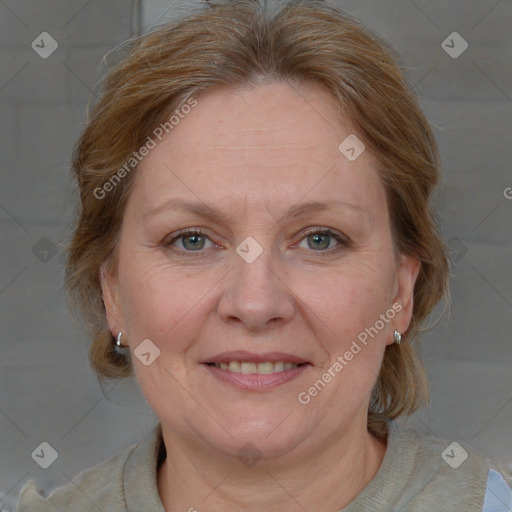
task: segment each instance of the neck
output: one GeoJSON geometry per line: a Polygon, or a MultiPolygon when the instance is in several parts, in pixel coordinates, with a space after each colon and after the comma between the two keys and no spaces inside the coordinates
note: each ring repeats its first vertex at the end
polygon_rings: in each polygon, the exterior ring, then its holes
{"type": "Polygon", "coordinates": [[[326,442],[323,450],[303,451],[270,460],[261,459],[253,467],[244,467],[236,457],[228,461],[212,453],[205,456],[205,448],[198,450],[181,439],[166,432],[164,436],[165,445],[173,448],[167,451],[167,457],[158,471],[158,489],[166,512],[204,510],[230,512],[242,509],[249,512],[265,510],[271,512],[276,511],[302,512],[306,510],[315,510],[319,512],[336,512],[350,504],[377,473],[385,454],[387,441],[377,439],[367,432],[365,424],[363,429],[356,425],[359,429],[352,427],[341,435],[326,442]],[[302,461],[306,460],[308,464],[299,464],[296,456],[302,461]]]}

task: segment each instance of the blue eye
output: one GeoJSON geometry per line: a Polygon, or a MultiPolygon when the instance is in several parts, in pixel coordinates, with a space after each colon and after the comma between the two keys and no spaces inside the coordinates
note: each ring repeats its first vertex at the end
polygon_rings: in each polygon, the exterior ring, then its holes
{"type": "Polygon", "coordinates": [[[195,252],[202,251],[205,247],[205,243],[208,238],[201,230],[196,229],[194,230],[183,230],[178,233],[173,239],[166,243],[167,247],[173,245],[176,241],[181,240],[181,244],[183,249],[187,252],[195,252]]]}
{"type": "Polygon", "coordinates": [[[337,233],[329,229],[314,228],[307,232],[305,237],[301,240],[306,240],[308,248],[321,253],[331,253],[349,245],[349,241],[345,238],[337,233]],[[330,245],[333,240],[338,243],[333,247],[330,245]]]}
{"type": "MultiPolygon", "coordinates": [[[[307,241],[307,248],[324,255],[329,255],[345,247],[350,247],[350,241],[343,236],[327,228],[311,228],[300,241],[307,241]],[[333,240],[337,243],[332,247],[333,240]]],[[[178,232],[172,239],[165,243],[165,247],[174,246],[179,240],[182,246],[177,248],[183,252],[190,253],[198,253],[193,256],[205,256],[203,251],[214,246],[214,245],[206,234],[199,229],[185,229],[178,232]],[[209,247],[204,247],[208,240],[212,245],[209,247]]]]}

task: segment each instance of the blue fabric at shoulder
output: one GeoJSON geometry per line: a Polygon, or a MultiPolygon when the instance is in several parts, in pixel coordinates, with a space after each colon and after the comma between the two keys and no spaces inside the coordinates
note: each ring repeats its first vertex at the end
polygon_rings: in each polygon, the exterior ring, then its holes
{"type": "Polygon", "coordinates": [[[503,476],[498,471],[491,469],[489,472],[485,497],[484,500],[484,506],[481,512],[512,512],[512,490],[503,478],[503,476]]]}

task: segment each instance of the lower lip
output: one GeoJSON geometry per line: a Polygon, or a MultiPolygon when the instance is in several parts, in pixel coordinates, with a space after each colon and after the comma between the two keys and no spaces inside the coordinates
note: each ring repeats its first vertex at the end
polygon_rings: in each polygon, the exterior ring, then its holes
{"type": "Polygon", "coordinates": [[[205,364],[202,365],[216,378],[225,382],[246,390],[251,390],[255,391],[271,389],[290,381],[300,376],[311,364],[306,364],[287,370],[270,374],[245,374],[233,372],[205,364]]]}

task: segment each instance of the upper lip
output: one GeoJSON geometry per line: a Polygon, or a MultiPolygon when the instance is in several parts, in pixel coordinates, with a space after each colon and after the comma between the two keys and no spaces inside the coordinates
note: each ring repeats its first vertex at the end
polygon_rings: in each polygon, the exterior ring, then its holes
{"type": "Polygon", "coordinates": [[[272,362],[276,362],[280,361],[289,362],[296,364],[303,364],[309,362],[297,356],[288,353],[276,352],[254,353],[246,351],[231,351],[221,353],[204,360],[200,363],[222,363],[220,362],[229,363],[230,361],[249,362],[259,363],[272,362]]]}

